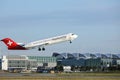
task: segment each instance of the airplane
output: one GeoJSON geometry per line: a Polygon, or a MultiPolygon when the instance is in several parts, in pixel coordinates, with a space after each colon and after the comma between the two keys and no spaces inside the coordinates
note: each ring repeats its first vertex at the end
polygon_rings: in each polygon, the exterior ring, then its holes
{"type": "Polygon", "coordinates": [[[9,38],[5,38],[0,41],[3,41],[5,43],[9,51],[10,50],[26,50],[33,49],[37,47],[39,52],[40,51],[42,50],[43,52],[45,50],[44,46],[51,45],[52,44],[59,43],[67,41],[70,41],[71,44],[73,42],[71,41],[78,37],[78,35],[71,33],[69,33],[64,35],[59,36],[46,39],[36,41],[28,43],[29,44],[17,43],[11,39],[9,38]]]}

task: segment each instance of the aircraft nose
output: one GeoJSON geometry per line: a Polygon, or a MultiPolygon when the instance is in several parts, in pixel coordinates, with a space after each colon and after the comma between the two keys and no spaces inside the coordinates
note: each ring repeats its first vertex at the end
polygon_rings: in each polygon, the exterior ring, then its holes
{"type": "Polygon", "coordinates": [[[74,38],[77,38],[78,36],[79,35],[74,35],[74,38]]]}

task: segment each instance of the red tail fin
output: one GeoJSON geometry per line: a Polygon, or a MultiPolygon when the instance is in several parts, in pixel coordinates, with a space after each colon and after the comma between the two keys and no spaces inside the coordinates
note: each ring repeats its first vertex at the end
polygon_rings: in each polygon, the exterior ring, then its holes
{"type": "Polygon", "coordinates": [[[8,47],[8,49],[11,49],[17,46],[18,44],[11,39],[9,38],[5,38],[0,41],[3,41],[8,47]]]}

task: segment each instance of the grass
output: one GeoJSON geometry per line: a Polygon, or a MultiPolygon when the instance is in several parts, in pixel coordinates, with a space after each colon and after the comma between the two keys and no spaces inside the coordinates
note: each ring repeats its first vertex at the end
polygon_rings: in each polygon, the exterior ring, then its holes
{"type": "Polygon", "coordinates": [[[44,77],[3,77],[1,78],[0,79],[1,80],[95,80],[93,79],[98,80],[102,80],[100,79],[105,80],[120,80],[120,78],[68,78],[62,77],[64,78],[60,77],[62,78],[56,77],[53,78],[49,77],[44,78],[46,77],[42,78],[44,77]]]}
{"type": "Polygon", "coordinates": [[[67,73],[55,74],[55,76],[34,76],[24,75],[20,77],[21,76],[11,77],[0,77],[0,80],[120,80],[120,73],[86,73],[82,72],[84,73],[80,72],[82,73],[67,73]]]}
{"type": "Polygon", "coordinates": [[[117,76],[120,76],[120,73],[98,73],[86,72],[83,72],[79,73],[66,73],[56,74],[59,76],[101,76],[99,77],[104,76],[115,76],[113,77],[117,76]]]}

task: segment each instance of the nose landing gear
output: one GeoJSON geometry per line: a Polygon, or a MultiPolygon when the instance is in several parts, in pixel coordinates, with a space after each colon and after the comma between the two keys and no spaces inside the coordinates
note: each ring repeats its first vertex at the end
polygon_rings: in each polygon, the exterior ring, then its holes
{"type": "Polygon", "coordinates": [[[71,39],[70,42],[71,43],[72,43],[71,39]]]}

